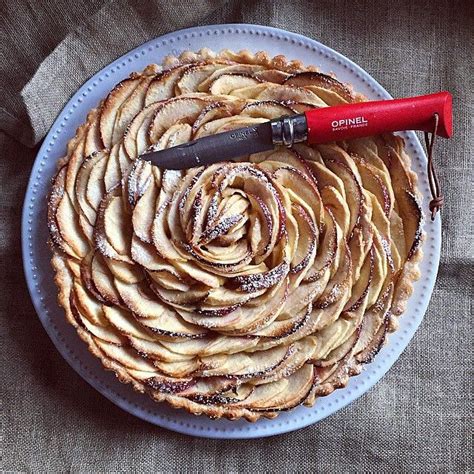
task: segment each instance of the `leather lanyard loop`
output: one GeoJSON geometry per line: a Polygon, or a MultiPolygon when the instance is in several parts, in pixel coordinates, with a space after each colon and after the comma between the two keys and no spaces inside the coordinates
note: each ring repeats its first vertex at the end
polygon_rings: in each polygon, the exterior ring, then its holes
{"type": "Polygon", "coordinates": [[[427,166],[427,171],[430,190],[432,198],[429,204],[429,208],[431,212],[431,220],[434,221],[437,212],[440,210],[444,203],[444,197],[441,191],[438,177],[435,169],[433,155],[434,146],[439,122],[439,115],[434,113],[434,126],[431,135],[428,131],[424,133],[428,161],[427,166]]]}

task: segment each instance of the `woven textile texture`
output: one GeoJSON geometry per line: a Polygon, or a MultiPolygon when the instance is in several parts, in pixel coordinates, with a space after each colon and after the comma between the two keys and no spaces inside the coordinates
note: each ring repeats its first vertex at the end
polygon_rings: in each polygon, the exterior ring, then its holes
{"type": "Polygon", "coordinates": [[[472,322],[474,291],[474,234],[473,83],[474,17],[471,1],[425,1],[403,0],[381,1],[235,1],[43,0],[0,0],[0,151],[0,158],[1,340],[1,377],[3,470],[18,472],[373,472],[468,472],[472,470],[472,322]],[[20,244],[20,212],[29,173],[40,142],[69,97],[90,76],[122,54],[148,40],[174,30],[192,26],[218,23],[255,23],[282,28],[309,36],[343,53],[367,70],[396,98],[448,89],[454,96],[454,139],[437,143],[436,160],[446,200],[443,212],[443,246],[438,280],[426,316],[413,341],[387,375],[361,399],[322,422],[299,431],[262,440],[224,441],[192,438],[167,431],[141,421],[115,407],[79,377],[58,354],[36,317],[23,278],[20,244]]]}

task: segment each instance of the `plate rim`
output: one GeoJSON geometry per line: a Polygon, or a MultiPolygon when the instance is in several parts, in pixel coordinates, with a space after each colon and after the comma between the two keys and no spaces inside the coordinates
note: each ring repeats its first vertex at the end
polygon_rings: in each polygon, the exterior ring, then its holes
{"type": "MultiPolygon", "coordinates": [[[[221,420],[210,420],[204,417],[198,417],[216,424],[213,430],[197,429],[195,423],[189,426],[173,423],[172,415],[158,419],[148,416],[139,406],[134,410],[120,394],[112,393],[106,384],[97,379],[93,375],[80,360],[75,360],[65,347],[57,328],[46,321],[48,313],[38,290],[37,274],[38,268],[33,267],[30,252],[32,226],[30,213],[34,206],[36,190],[35,181],[39,176],[38,168],[43,156],[47,156],[64,124],[66,111],[77,108],[85,89],[90,89],[92,84],[104,74],[132,57],[138,58],[148,48],[160,41],[164,42],[205,31],[216,31],[224,36],[228,33],[247,34],[250,30],[264,32],[281,39],[287,37],[295,42],[296,48],[308,43],[315,47],[314,52],[324,52],[328,59],[335,59],[341,64],[350,65],[349,72],[353,72],[371,87],[373,92],[387,99],[393,97],[372,76],[351,60],[333,49],[315,40],[300,34],[273,27],[251,24],[232,23],[200,26],[178,30],[152,39],[136,47],[105,66],[83,83],[64,106],[45,137],[33,164],[26,189],[22,212],[21,238],[23,269],[30,296],[38,317],[57,350],[70,366],[88,383],[113,403],[129,413],[155,425],[180,433],[200,437],[219,439],[242,439],[259,438],[281,434],[300,429],[313,424],[331,415],[359,398],[378,382],[394,364],[411,341],[426,311],[434,286],[439,265],[441,242],[441,221],[439,215],[435,222],[425,222],[424,229],[427,234],[427,223],[431,231],[430,266],[431,273],[425,276],[423,290],[425,294],[420,307],[415,311],[417,315],[406,334],[405,340],[391,351],[396,354],[392,361],[385,359],[385,366],[379,362],[377,372],[359,393],[350,392],[349,388],[354,379],[358,379],[361,375],[352,377],[346,388],[336,390],[342,401],[329,406],[321,417],[312,420],[308,415],[305,420],[285,425],[279,422],[273,430],[267,427],[275,420],[261,420],[254,424],[244,422],[247,429],[237,430],[238,421],[231,422],[235,428],[227,429],[218,429],[221,420]]],[[[413,161],[413,154],[420,155],[422,161],[427,159],[420,142],[414,132],[405,132],[400,135],[414,143],[413,148],[409,154],[413,161]]],[[[323,403],[321,398],[312,408],[298,408],[289,413],[294,413],[296,418],[296,410],[314,411],[317,405],[323,403]]],[[[407,310],[400,318],[407,316],[408,308],[415,295],[411,295],[407,310]]],[[[400,329],[390,334],[389,343],[397,334],[400,329]]],[[[374,365],[380,353],[368,367],[375,371],[374,365]]],[[[132,387],[118,383],[134,394],[132,387]]],[[[65,321],[64,312],[60,307],[54,309],[60,312],[65,321]]],[[[417,283],[415,283],[415,292],[419,291],[417,283]]],[[[78,343],[85,345],[76,335],[78,343]]],[[[196,423],[197,417],[189,415],[196,423]]],[[[422,248],[428,245],[427,238],[422,248]]],[[[425,255],[420,265],[427,260],[425,255]]],[[[194,49],[191,45],[185,49],[194,49]]]]}

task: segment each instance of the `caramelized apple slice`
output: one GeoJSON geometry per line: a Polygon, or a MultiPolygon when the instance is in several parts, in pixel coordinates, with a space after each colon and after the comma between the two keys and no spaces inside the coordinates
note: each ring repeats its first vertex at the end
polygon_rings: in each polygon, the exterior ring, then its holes
{"type": "Polygon", "coordinates": [[[153,79],[149,85],[146,93],[145,102],[146,106],[156,102],[165,100],[173,97],[176,85],[185,71],[191,67],[190,65],[181,65],[164,71],[153,79]]]}
{"type": "Polygon", "coordinates": [[[282,362],[289,354],[289,349],[284,346],[279,346],[266,351],[244,352],[237,353],[230,355],[222,354],[200,358],[203,364],[203,371],[199,374],[206,377],[211,376],[231,375],[241,378],[250,378],[263,376],[267,373],[271,371],[282,362]]]}
{"type": "Polygon", "coordinates": [[[332,77],[318,72],[301,72],[291,76],[285,80],[285,84],[300,87],[313,87],[319,96],[330,105],[334,105],[337,103],[341,103],[354,102],[354,98],[349,88],[332,77]],[[337,101],[334,97],[338,97],[343,100],[337,101]]]}
{"type": "Polygon", "coordinates": [[[219,102],[212,102],[204,108],[196,119],[192,126],[193,135],[205,124],[211,121],[232,116],[232,110],[230,106],[226,104],[219,102]]]}
{"type": "Polygon", "coordinates": [[[218,71],[226,66],[225,64],[213,63],[208,64],[204,64],[192,66],[186,70],[178,81],[175,88],[177,95],[201,91],[200,84],[208,78],[211,77],[214,72],[218,71]]]}
{"type": "Polygon", "coordinates": [[[281,102],[268,100],[270,101],[258,101],[247,104],[242,110],[241,115],[248,115],[252,117],[257,117],[266,118],[270,120],[274,118],[278,118],[284,115],[292,115],[297,112],[289,106],[281,102]]]}
{"type": "Polygon", "coordinates": [[[148,138],[148,133],[149,127],[156,113],[162,106],[164,102],[155,102],[142,109],[133,119],[124,134],[123,142],[126,152],[130,158],[135,159],[147,149],[150,145],[148,138]]]}
{"type": "Polygon", "coordinates": [[[241,74],[223,74],[216,79],[211,83],[209,88],[209,92],[214,95],[227,95],[232,94],[232,91],[246,87],[254,86],[259,84],[259,81],[253,77],[241,74]]]}
{"type": "Polygon", "coordinates": [[[207,92],[214,81],[223,75],[231,75],[240,74],[246,76],[253,76],[260,71],[264,69],[261,65],[235,64],[233,65],[228,65],[224,67],[220,68],[215,71],[206,79],[202,81],[199,85],[198,90],[202,92],[207,92]]]}
{"type": "MultiPolygon", "coordinates": [[[[62,216],[64,213],[64,206],[68,206],[68,202],[62,204],[67,194],[64,191],[64,186],[66,174],[66,168],[64,165],[58,172],[53,181],[52,189],[48,199],[48,227],[51,240],[55,244],[65,252],[75,258],[79,258],[79,256],[69,243],[65,240],[61,231],[61,224],[57,221],[58,211],[61,205],[63,206],[62,216]]],[[[76,249],[82,251],[82,246],[76,249]]]]}
{"type": "Polygon", "coordinates": [[[152,332],[147,330],[137,322],[132,313],[122,308],[103,305],[103,312],[106,319],[110,325],[119,331],[119,333],[129,337],[137,338],[142,341],[154,341],[155,338],[152,332]]]}
{"type": "Polygon", "coordinates": [[[308,104],[319,107],[325,107],[326,103],[320,99],[317,95],[310,91],[299,87],[283,84],[285,85],[274,85],[260,92],[256,98],[260,100],[274,100],[279,101],[286,100],[290,100],[298,102],[302,102],[308,104]]]}
{"type": "Polygon", "coordinates": [[[153,295],[147,287],[143,285],[132,285],[123,283],[119,280],[115,280],[115,284],[119,292],[122,299],[126,305],[138,318],[139,323],[154,332],[161,334],[177,337],[199,337],[206,333],[202,329],[185,322],[173,311],[153,297],[153,295]]]}
{"type": "Polygon", "coordinates": [[[120,107],[133,92],[139,84],[141,80],[139,77],[125,79],[117,85],[109,94],[101,108],[100,119],[100,135],[105,147],[110,148],[114,144],[113,135],[116,118],[120,107]]]}
{"type": "Polygon", "coordinates": [[[91,263],[91,277],[94,287],[97,291],[104,302],[114,305],[122,305],[122,301],[115,285],[113,276],[104,261],[104,259],[97,251],[93,255],[91,263]]]}
{"type": "Polygon", "coordinates": [[[133,349],[126,347],[108,343],[95,338],[94,341],[103,352],[111,359],[117,361],[124,366],[131,369],[136,370],[154,373],[155,372],[155,368],[152,363],[148,361],[144,358],[139,356],[133,349]]]}
{"type": "Polygon", "coordinates": [[[283,84],[287,78],[290,78],[291,74],[275,69],[266,69],[268,70],[263,70],[254,74],[254,77],[264,82],[270,82],[278,84],[283,84]]]}
{"type": "MultiPolygon", "coordinates": [[[[193,357],[179,354],[172,352],[167,349],[159,342],[154,340],[152,341],[130,335],[128,338],[129,343],[135,350],[141,354],[146,355],[146,357],[151,359],[166,362],[180,362],[192,360],[193,357]]],[[[145,330],[142,325],[142,330],[145,330]]]]}
{"type": "Polygon", "coordinates": [[[247,407],[253,410],[275,410],[279,411],[288,409],[298,405],[306,398],[313,384],[314,378],[314,368],[311,364],[306,364],[288,378],[283,378],[278,381],[258,386],[252,394],[245,400],[237,405],[247,407]]]}
{"type": "Polygon", "coordinates": [[[133,118],[142,110],[145,103],[145,97],[147,94],[149,86],[155,76],[145,76],[140,81],[134,90],[124,102],[119,109],[116,115],[112,136],[112,143],[117,143],[123,136],[133,118]]]}
{"type": "Polygon", "coordinates": [[[163,133],[172,125],[178,122],[180,122],[192,124],[197,118],[207,104],[203,99],[183,97],[168,101],[158,110],[149,128],[149,139],[151,143],[156,143],[163,133]]]}

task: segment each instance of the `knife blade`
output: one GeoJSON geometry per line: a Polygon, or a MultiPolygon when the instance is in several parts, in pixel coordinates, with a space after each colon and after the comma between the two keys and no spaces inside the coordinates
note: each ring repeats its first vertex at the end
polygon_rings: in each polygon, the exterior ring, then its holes
{"type": "Polygon", "coordinates": [[[168,169],[185,169],[195,167],[208,165],[216,162],[229,160],[237,157],[270,150],[274,148],[274,144],[272,138],[272,130],[270,122],[266,122],[255,126],[241,128],[205,137],[177,146],[158,151],[153,151],[143,155],[140,158],[160,167],[168,169]]]}
{"type": "Polygon", "coordinates": [[[452,134],[452,95],[446,91],[439,93],[401,99],[361,102],[309,110],[302,114],[281,117],[258,125],[233,130],[197,139],[187,143],[159,151],[150,151],[138,157],[162,168],[173,169],[185,169],[214,163],[273,149],[277,145],[291,146],[296,143],[304,142],[315,144],[356,138],[403,130],[413,130],[432,131],[435,115],[438,115],[437,134],[448,139],[452,134]]]}

